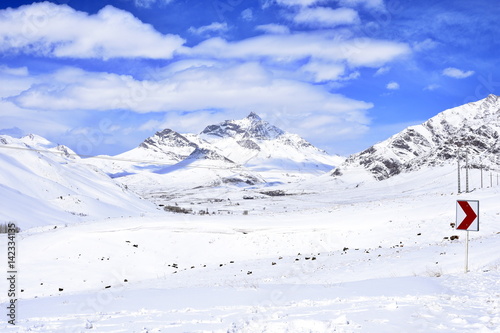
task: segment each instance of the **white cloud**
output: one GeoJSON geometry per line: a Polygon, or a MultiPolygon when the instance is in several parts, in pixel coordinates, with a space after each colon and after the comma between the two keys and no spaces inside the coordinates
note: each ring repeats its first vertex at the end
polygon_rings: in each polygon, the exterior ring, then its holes
{"type": "Polygon", "coordinates": [[[271,59],[278,62],[294,61],[311,57],[328,62],[345,62],[352,67],[366,66],[371,67],[381,66],[399,57],[409,54],[411,50],[407,44],[367,38],[345,39],[336,35],[316,33],[297,33],[284,35],[263,35],[236,42],[228,42],[220,38],[209,39],[192,48],[183,48],[182,53],[195,57],[209,57],[223,59],[271,59]]]}
{"type": "Polygon", "coordinates": [[[10,76],[19,76],[24,77],[29,75],[29,72],[27,67],[26,66],[20,67],[11,67],[4,65],[0,65],[0,75],[5,74],[9,75],[10,76]]]}
{"type": "Polygon", "coordinates": [[[425,90],[428,91],[433,91],[441,87],[439,86],[441,85],[435,84],[431,84],[427,86],[423,89],[425,90]]]}
{"type": "Polygon", "coordinates": [[[400,57],[407,55],[411,52],[407,44],[388,41],[365,38],[360,38],[351,40],[342,45],[341,48],[344,52],[344,56],[351,65],[358,66],[377,67],[385,64],[400,57]]]}
{"type": "Polygon", "coordinates": [[[10,52],[18,52],[53,57],[88,58],[96,58],[107,59],[117,57],[138,57],[158,59],[171,58],[175,50],[182,46],[184,40],[176,35],[164,35],[158,32],[150,24],[145,24],[128,12],[107,5],[97,13],[92,15],[77,11],[66,5],[58,5],[46,2],[23,6],[15,9],[10,8],[0,11],[0,51],[5,53],[10,52]]]}
{"type": "Polygon", "coordinates": [[[150,7],[157,4],[161,5],[165,5],[168,4],[174,0],[133,0],[134,3],[136,7],[147,8],[152,8],[150,7]]]}
{"type": "Polygon", "coordinates": [[[388,66],[384,66],[380,68],[375,72],[374,76],[379,76],[385,74],[390,71],[391,68],[388,66]]]}
{"type": "MultiPolygon", "coordinates": [[[[323,86],[276,77],[258,63],[232,64],[223,62],[212,65],[186,68],[182,66],[180,72],[165,67],[166,77],[157,82],[135,80],[128,76],[106,73],[93,73],[71,68],[56,72],[40,79],[44,84],[34,85],[17,96],[12,97],[8,100],[21,108],[51,111],[71,111],[59,113],[68,115],[78,112],[108,111],[114,109],[128,110],[139,113],[160,112],[204,112],[208,110],[219,110],[223,112],[238,112],[242,114],[253,111],[273,113],[282,112],[288,117],[304,117],[312,115],[326,115],[336,119],[337,123],[355,127],[367,121],[365,114],[372,104],[352,99],[331,92],[323,86]]],[[[144,128],[151,127],[157,124],[149,123],[144,128]]],[[[161,72],[157,77],[165,77],[161,72]]]]}
{"type": "Polygon", "coordinates": [[[339,64],[331,63],[326,63],[319,61],[313,61],[315,60],[309,62],[301,68],[302,71],[310,73],[313,75],[313,81],[317,82],[321,82],[333,80],[338,80],[343,75],[345,71],[345,67],[339,64]]]}
{"type": "Polygon", "coordinates": [[[475,72],[471,70],[467,71],[464,71],[456,68],[450,67],[445,69],[444,69],[442,73],[445,77],[446,76],[457,79],[461,79],[466,78],[474,74],[475,72]]]}
{"type": "Polygon", "coordinates": [[[413,49],[418,52],[431,50],[432,49],[438,46],[438,42],[435,41],[429,38],[428,38],[423,41],[420,42],[416,42],[412,44],[413,49]]]}
{"type": "Polygon", "coordinates": [[[401,87],[400,86],[397,82],[393,81],[391,82],[389,82],[386,86],[387,89],[392,90],[397,90],[401,87]]]}
{"type": "Polygon", "coordinates": [[[267,24],[263,25],[255,26],[255,30],[270,34],[289,34],[290,30],[287,26],[283,25],[275,24],[267,24]]]}
{"type": "Polygon", "coordinates": [[[223,33],[228,31],[228,27],[227,23],[214,22],[209,25],[198,27],[199,28],[191,27],[187,30],[193,34],[204,36],[210,35],[213,33],[223,33]]]}
{"type": "MultiPolygon", "coordinates": [[[[335,2],[344,7],[354,7],[361,6],[367,9],[376,10],[385,10],[384,0],[335,0],[335,2]]],[[[263,7],[264,9],[270,6],[271,3],[276,3],[282,6],[291,7],[295,6],[302,7],[312,7],[313,5],[320,4],[328,3],[329,2],[334,2],[330,0],[269,0],[265,0],[263,7]]]]}
{"type": "Polygon", "coordinates": [[[246,21],[252,21],[253,19],[253,12],[251,8],[247,8],[241,12],[241,18],[245,20],[246,21]]]}
{"type": "Polygon", "coordinates": [[[30,88],[33,84],[37,82],[36,80],[29,76],[29,70],[25,67],[14,68],[6,66],[0,66],[0,99],[9,97],[10,96],[16,95],[30,88]]]}
{"type": "MultiPolygon", "coordinates": [[[[235,119],[235,114],[230,112],[216,112],[205,110],[199,110],[201,111],[187,113],[181,112],[168,112],[161,120],[149,120],[138,127],[138,131],[145,131],[152,132],[164,129],[169,128],[181,133],[198,133],[202,131],[205,126],[226,120],[227,119],[235,119]]],[[[247,114],[241,113],[241,118],[245,117],[247,114]]]]}
{"type": "Polygon", "coordinates": [[[318,7],[314,8],[303,8],[292,18],[295,23],[312,26],[329,27],[334,27],[340,25],[347,25],[358,24],[360,21],[358,14],[355,10],[348,8],[343,8],[333,9],[325,7],[318,7]]]}
{"type": "Polygon", "coordinates": [[[310,6],[320,1],[321,0],[276,0],[276,3],[283,6],[300,6],[305,7],[310,6]]]}
{"type": "Polygon", "coordinates": [[[358,71],[353,71],[355,72],[351,72],[348,76],[341,77],[341,80],[345,81],[349,80],[353,80],[359,78],[361,75],[362,74],[358,71]]]}
{"type": "Polygon", "coordinates": [[[10,102],[9,101],[0,99],[0,110],[2,110],[2,119],[1,126],[4,128],[20,128],[22,133],[32,133],[47,137],[67,132],[71,129],[71,121],[73,121],[77,118],[75,114],[69,115],[70,114],[63,115],[59,112],[54,112],[37,109],[35,110],[31,109],[21,108],[10,102]],[[40,111],[44,111],[44,117],[40,117],[40,111]]]}
{"type": "Polygon", "coordinates": [[[385,9],[385,7],[384,0],[339,0],[339,4],[343,6],[348,6],[352,7],[357,6],[363,6],[368,9],[386,10],[385,9]]]}

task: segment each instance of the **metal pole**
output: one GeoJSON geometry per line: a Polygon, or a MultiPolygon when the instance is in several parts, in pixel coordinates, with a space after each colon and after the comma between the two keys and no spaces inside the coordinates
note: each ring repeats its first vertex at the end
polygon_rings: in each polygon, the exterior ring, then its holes
{"type": "Polygon", "coordinates": [[[467,232],[466,237],[465,254],[465,273],[469,272],[468,271],[468,258],[469,240],[469,232],[467,229],[466,234],[467,232]]]}
{"type": "Polygon", "coordinates": [[[481,163],[480,167],[481,175],[481,188],[483,188],[483,167],[481,163]]]}
{"type": "Polygon", "coordinates": [[[494,187],[492,185],[492,173],[490,170],[490,187],[494,187]]]}
{"type": "Polygon", "coordinates": [[[466,193],[469,193],[469,177],[468,170],[469,172],[468,159],[468,154],[466,150],[466,193]]]}
{"type": "Polygon", "coordinates": [[[460,149],[458,149],[457,157],[458,173],[458,194],[462,193],[461,192],[461,185],[460,180],[461,182],[460,175],[460,149]]]}

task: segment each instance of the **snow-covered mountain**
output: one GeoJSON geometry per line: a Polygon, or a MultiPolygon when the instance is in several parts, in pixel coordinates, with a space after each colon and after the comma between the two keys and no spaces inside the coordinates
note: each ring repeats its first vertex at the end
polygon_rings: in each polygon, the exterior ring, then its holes
{"type": "Polygon", "coordinates": [[[143,194],[150,192],[163,193],[174,190],[216,186],[223,184],[242,185],[252,185],[260,183],[275,182],[287,183],[304,179],[327,172],[343,161],[342,157],[329,155],[324,151],[317,148],[296,134],[288,133],[263,120],[256,114],[252,112],[246,118],[238,120],[227,120],[221,123],[207,126],[200,134],[181,134],[171,129],[162,130],[149,137],[136,148],[111,158],[98,159],[88,159],[87,162],[99,167],[113,177],[143,194]],[[145,184],[149,188],[144,191],[145,184]]]}
{"type": "Polygon", "coordinates": [[[257,114],[252,112],[246,118],[239,120],[227,120],[218,124],[207,126],[199,136],[218,148],[226,156],[230,159],[264,175],[265,179],[274,179],[278,180],[287,174],[303,179],[311,175],[319,175],[329,170],[344,160],[341,156],[332,156],[314,146],[299,136],[282,130],[262,119],[257,114]]]}
{"type": "Polygon", "coordinates": [[[464,166],[466,151],[468,155],[469,163],[473,168],[479,168],[481,165],[487,169],[493,166],[500,166],[500,96],[490,95],[485,99],[450,109],[444,111],[420,125],[412,126],[382,142],[378,143],[362,152],[352,155],[342,164],[330,173],[334,176],[338,176],[350,174],[363,174],[372,176],[378,180],[382,180],[401,173],[420,169],[424,166],[430,166],[441,165],[445,163],[456,163],[459,153],[464,166]]]}
{"type": "Polygon", "coordinates": [[[275,139],[284,134],[286,132],[262,120],[256,113],[251,112],[247,117],[241,120],[227,120],[219,124],[207,126],[201,133],[222,138],[230,137],[240,141],[255,139],[262,140],[266,140],[275,139]]]}
{"type": "Polygon", "coordinates": [[[164,154],[163,158],[170,159],[177,162],[182,160],[189,156],[198,146],[180,134],[170,129],[165,129],[162,131],[158,132],[153,136],[147,139],[143,142],[140,145],[136,150],[139,150],[164,154]]]}
{"type": "Polygon", "coordinates": [[[138,197],[122,185],[112,180],[107,175],[97,168],[86,164],[69,148],[61,145],[56,145],[39,136],[31,134],[20,139],[16,139],[6,135],[0,135],[0,195],[2,199],[2,208],[0,212],[0,221],[15,221],[21,229],[37,226],[71,223],[91,219],[135,215],[155,209],[154,205],[138,197]]]}

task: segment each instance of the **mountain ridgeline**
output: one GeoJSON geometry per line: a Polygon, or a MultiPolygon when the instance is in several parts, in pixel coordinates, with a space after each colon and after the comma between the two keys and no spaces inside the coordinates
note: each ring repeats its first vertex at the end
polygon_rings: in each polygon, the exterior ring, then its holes
{"type": "Polygon", "coordinates": [[[378,180],[383,180],[404,172],[417,170],[424,166],[435,166],[457,160],[458,155],[463,161],[467,152],[471,167],[476,168],[482,166],[487,169],[494,165],[498,166],[500,162],[500,96],[490,95],[485,99],[450,109],[444,111],[420,125],[412,126],[382,142],[378,143],[359,153],[350,156],[337,168],[331,172],[331,176],[338,177],[356,170],[363,169],[378,180]]]}
{"type": "Polygon", "coordinates": [[[245,118],[238,120],[227,120],[217,124],[208,125],[200,134],[180,134],[170,129],[166,129],[157,133],[143,142],[137,149],[158,152],[164,154],[163,158],[179,161],[189,158],[195,158],[202,155],[204,159],[224,159],[229,162],[248,167],[272,168],[287,171],[302,171],[306,173],[319,171],[327,172],[344,160],[338,156],[332,156],[314,146],[296,134],[288,133],[260,118],[256,113],[252,112],[245,118]],[[204,151],[204,154],[199,154],[200,149],[204,151]]]}

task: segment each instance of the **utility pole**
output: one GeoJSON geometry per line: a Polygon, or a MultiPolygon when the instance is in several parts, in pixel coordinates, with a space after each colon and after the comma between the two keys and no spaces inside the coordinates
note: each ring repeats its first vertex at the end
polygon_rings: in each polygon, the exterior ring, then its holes
{"type": "MultiPolygon", "coordinates": [[[[460,170],[460,148],[458,148],[457,158],[458,178],[458,194],[462,193],[461,192],[461,187],[460,170]]],[[[498,180],[498,177],[497,178],[498,180]]]]}
{"type": "Polygon", "coordinates": [[[480,167],[481,175],[481,188],[483,188],[483,167],[481,163],[480,167]]]}
{"type": "Polygon", "coordinates": [[[466,161],[466,193],[469,193],[469,176],[468,171],[469,173],[468,158],[468,153],[466,149],[466,155],[465,153],[466,161]]]}

